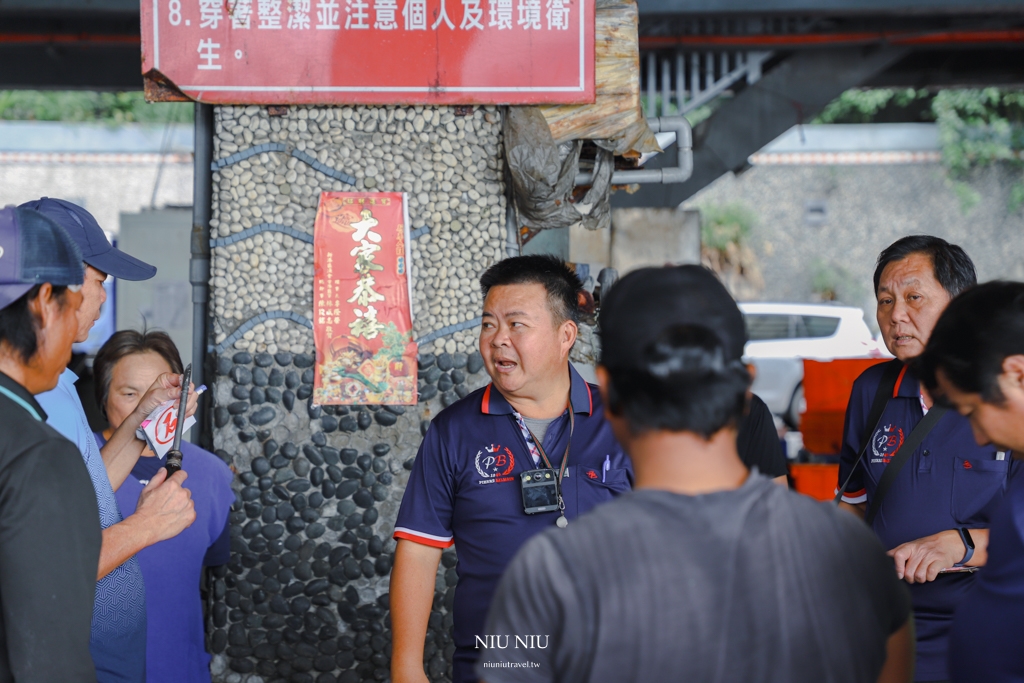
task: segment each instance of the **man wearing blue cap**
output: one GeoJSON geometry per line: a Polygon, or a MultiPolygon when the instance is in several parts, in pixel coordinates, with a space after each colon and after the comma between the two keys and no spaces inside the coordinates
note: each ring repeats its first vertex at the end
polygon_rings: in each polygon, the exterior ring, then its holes
{"type": "Polygon", "coordinates": [[[82,299],[83,266],[77,246],[58,225],[34,211],[9,207],[0,210],[0,613],[0,681],[27,680],[51,683],[96,681],[89,645],[96,570],[101,540],[96,501],[86,468],[75,446],[45,423],[48,415],[32,395],[52,389],[68,361],[77,327],[76,312],[82,299]]]}
{"type": "MultiPolygon", "coordinates": [[[[98,569],[90,648],[100,683],[140,683],[145,682],[146,620],[144,583],[135,552],[178,534],[196,519],[189,491],[181,486],[187,475],[183,470],[168,478],[164,469],[159,470],[142,493],[135,513],[123,520],[114,495],[136,463],[145,444],[134,435],[142,422],[157,406],[180,395],[180,375],[162,374],[140,401],[135,412],[124,421],[102,450],[98,448],[74,385],[78,378],[70,369],[63,370],[56,388],[35,397],[49,415],[48,423],[77,445],[87,466],[95,491],[103,537],[98,569]]],[[[106,298],[103,283],[108,275],[128,280],[145,280],[156,274],[156,268],[113,248],[93,216],[80,206],[60,199],[43,198],[21,206],[41,213],[63,228],[79,248],[85,267],[82,303],[77,312],[77,343],[86,340],[106,298]]],[[[189,413],[194,412],[194,398],[190,400],[189,413]]]]}

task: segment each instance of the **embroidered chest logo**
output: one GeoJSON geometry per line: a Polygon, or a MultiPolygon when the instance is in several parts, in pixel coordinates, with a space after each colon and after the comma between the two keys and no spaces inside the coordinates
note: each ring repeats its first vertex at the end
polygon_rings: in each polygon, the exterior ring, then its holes
{"type": "Polygon", "coordinates": [[[510,448],[499,445],[491,444],[478,451],[475,457],[475,467],[482,479],[477,482],[481,484],[489,484],[513,481],[515,477],[509,476],[514,468],[515,464],[514,456],[510,448]]]}
{"type": "Polygon", "coordinates": [[[872,463],[881,463],[888,464],[893,456],[903,444],[904,440],[904,433],[902,429],[893,425],[888,425],[880,428],[876,431],[872,438],[872,452],[874,457],[871,460],[872,463]]]}

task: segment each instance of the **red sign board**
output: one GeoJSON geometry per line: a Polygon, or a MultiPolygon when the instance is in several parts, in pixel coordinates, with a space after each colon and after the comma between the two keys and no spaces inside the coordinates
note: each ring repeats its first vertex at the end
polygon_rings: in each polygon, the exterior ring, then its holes
{"type": "Polygon", "coordinates": [[[158,72],[189,96],[202,102],[229,104],[485,104],[594,103],[594,0],[141,0],[143,73],[158,72]]]}
{"type": "Polygon", "coordinates": [[[410,293],[408,222],[403,193],[322,193],[314,228],[314,338],[316,349],[316,369],[314,383],[314,401],[319,404],[415,404],[417,384],[417,346],[412,340],[412,321],[410,293]]]}

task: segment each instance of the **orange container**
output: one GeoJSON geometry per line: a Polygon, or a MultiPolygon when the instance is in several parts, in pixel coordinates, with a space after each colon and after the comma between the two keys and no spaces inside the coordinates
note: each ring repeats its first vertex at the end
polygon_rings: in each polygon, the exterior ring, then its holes
{"type": "Polygon", "coordinates": [[[814,454],[838,454],[841,449],[845,413],[854,380],[867,368],[887,360],[883,358],[855,358],[824,361],[804,360],[804,377],[803,382],[806,410],[801,417],[800,427],[805,448],[814,454]]]}
{"type": "Polygon", "coordinates": [[[794,489],[798,492],[822,501],[833,500],[837,483],[839,466],[834,464],[800,464],[794,463],[789,465],[790,475],[793,479],[794,489]]]}

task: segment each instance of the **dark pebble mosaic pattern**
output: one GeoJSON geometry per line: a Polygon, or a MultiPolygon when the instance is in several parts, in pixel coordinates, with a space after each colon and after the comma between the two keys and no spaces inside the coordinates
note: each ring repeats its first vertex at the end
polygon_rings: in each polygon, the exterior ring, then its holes
{"type": "Polygon", "coordinates": [[[483,369],[483,360],[478,351],[468,354],[458,353],[450,354],[445,352],[438,354],[419,354],[419,401],[423,403],[439,396],[442,407],[447,407],[465,396],[473,390],[467,380],[483,369]]]}
{"type": "MultiPolygon", "coordinates": [[[[214,655],[214,680],[234,683],[271,682],[350,683],[389,680],[391,637],[387,588],[395,545],[390,535],[418,444],[430,422],[422,417],[449,405],[486,380],[479,354],[420,354],[420,407],[386,406],[316,406],[311,402],[314,358],[308,354],[240,352],[217,357],[214,419],[219,447],[237,444],[231,453],[219,448],[218,454],[236,468],[236,500],[231,513],[231,562],[213,571],[208,614],[208,644],[214,655]]],[[[442,555],[424,656],[431,681],[450,681],[452,605],[456,580],[454,549],[442,555]]]]}

